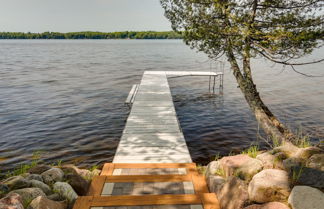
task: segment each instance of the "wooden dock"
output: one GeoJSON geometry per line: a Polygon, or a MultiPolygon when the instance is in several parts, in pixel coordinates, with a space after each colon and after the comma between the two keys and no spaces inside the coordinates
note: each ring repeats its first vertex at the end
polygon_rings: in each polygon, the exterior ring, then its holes
{"type": "MultiPolygon", "coordinates": [[[[115,163],[188,163],[192,162],[180,125],[179,125],[168,82],[167,77],[190,76],[218,76],[222,73],[208,72],[178,71],[145,71],[138,87],[136,95],[132,94],[129,98],[133,98],[132,107],[126,125],[113,161],[115,163]]],[[[130,93],[135,92],[135,87],[133,87],[130,93]]]]}
{"type": "Polygon", "coordinates": [[[216,195],[213,193],[209,193],[204,176],[200,175],[190,156],[186,143],[177,118],[168,82],[166,77],[191,76],[217,76],[220,74],[209,72],[167,71],[146,71],[143,75],[142,79],[139,85],[134,85],[126,101],[128,104],[132,104],[130,113],[118,147],[112,163],[106,163],[103,168],[101,174],[93,178],[87,196],[78,197],[73,209],[220,209],[216,195]]]}

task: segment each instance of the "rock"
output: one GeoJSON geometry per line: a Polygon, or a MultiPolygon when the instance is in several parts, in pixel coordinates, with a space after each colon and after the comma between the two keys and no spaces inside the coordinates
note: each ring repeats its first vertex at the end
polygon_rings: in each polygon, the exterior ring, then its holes
{"type": "Polygon", "coordinates": [[[56,182],[53,186],[53,188],[54,192],[58,193],[61,197],[63,197],[68,201],[69,205],[72,205],[74,203],[78,196],[77,194],[69,184],[65,182],[56,182]]]}
{"type": "Polygon", "coordinates": [[[297,158],[301,159],[305,161],[311,157],[311,156],[315,154],[319,154],[323,151],[320,148],[316,147],[305,147],[307,148],[303,148],[297,149],[299,150],[295,153],[294,157],[297,158]]]}
{"type": "Polygon", "coordinates": [[[219,161],[221,169],[222,167],[225,173],[225,176],[230,176],[236,174],[243,179],[248,180],[252,178],[252,176],[261,170],[263,166],[261,161],[257,159],[249,157],[248,155],[244,154],[239,154],[239,155],[224,157],[219,161]]]}
{"type": "Polygon", "coordinates": [[[43,182],[43,179],[41,175],[37,174],[31,174],[27,176],[26,179],[29,180],[35,180],[43,182]]]}
{"type": "Polygon", "coordinates": [[[260,203],[276,201],[281,201],[279,202],[285,201],[288,197],[290,191],[288,174],[286,171],[274,169],[265,169],[259,173],[254,176],[249,184],[248,189],[249,196],[250,200],[260,203]]]}
{"type": "Polygon", "coordinates": [[[316,169],[323,171],[324,171],[324,154],[316,154],[312,155],[308,160],[307,159],[306,166],[311,168],[316,169]]]}
{"type": "Polygon", "coordinates": [[[277,147],[276,147],[272,150],[272,154],[281,153],[285,155],[286,156],[281,156],[283,160],[285,158],[294,156],[296,154],[300,148],[297,147],[290,143],[287,143],[281,146],[277,147]]]}
{"type": "Polygon", "coordinates": [[[244,206],[248,201],[248,196],[247,187],[245,183],[243,181],[236,177],[232,176],[230,176],[224,184],[219,193],[218,197],[220,204],[221,208],[226,209],[236,209],[243,208],[244,206]]]}
{"type": "Polygon", "coordinates": [[[67,174],[75,174],[79,175],[85,179],[88,180],[92,179],[93,175],[92,172],[86,169],[80,169],[73,165],[72,165],[68,164],[70,165],[65,165],[60,168],[67,174]]]}
{"type": "Polygon", "coordinates": [[[53,193],[53,194],[47,196],[48,199],[55,201],[62,201],[65,199],[62,197],[57,193],[53,193]]]}
{"type": "Polygon", "coordinates": [[[45,197],[40,196],[36,198],[30,203],[30,204],[27,209],[65,209],[67,208],[67,204],[64,202],[57,202],[49,199],[45,197]]]}
{"type": "Polygon", "coordinates": [[[26,205],[34,199],[39,196],[43,196],[46,197],[46,195],[41,189],[37,188],[25,188],[21,189],[15,190],[9,193],[9,194],[16,193],[20,195],[22,199],[22,203],[25,205],[26,205]]]}
{"type": "Polygon", "coordinates": [[[11,190],[13,190],[23,188],[29,187],[30,183],[30,182],[23,177],[21,176],[15,176],[11,177],[2,182],[4,184],[11,190]]]}
{"type": "Polygon", "coordinates": [[[244,208],[245,209],[291,209],[288,206],[282,203],[278,202],[270,202],[265,204],[259,205],[255,204],[244,208]]]}
{"type": "Polygon", "coordinates": [[[3,209],[24,209],[23,205],[22,204],[22,200],[19,194],[14,193],[10,193],[12,194],[9,194],[5,197],[1,199],[0,200],[0,208],[3,209]]]}
{"type": "Polygon", "coordinates": [[[52,192],[49,186],[42,182],[37,180],[31,180],[30,182],[32,187],[40,188],[43,192],[47,195],[51,194],[52,192]]]}
{"type": "Polygon", "coordinates": [[[8,186],[4,184],[0,184],[0,196],[1,198],[1,194],[5,194],[9,192],[10,191],[8,186]]]}
{"type": "Polygon", "coordinates": [[[64,174],[62,170],[58,168],[52,168],[42,173],[41,175],[43,179],[43,181],[47,184],[52,184],[56,182],[61,181],[63,180],[64,174]]]}
{"type": "Polygon", "coordinates": [[[251,180],[254,175],[258,173],[258,172],[262,170],[263,166],[262,162],[261,161],[257,159],[251,158],[252,159],[244,163],[237,169],[235,173],[242,179],[245,180],[251,180]]]}
{"type": "Polygon", "coordinates": [[[292,167],[291,170],[290,175],[292,179],[292,177],[294,172],[300,175],[299,176],[298,180],[296,178],[294,183],[297,185],[304,185],[314,187],[322,190],[323,188],[324,190],[324,171],[323,171],[316,169],[304,167],[296,166],[297,167],[292,167]],[[301,168],[301,172],[299,174],[299,172],[301,168]]]}
{"type": "Polygon", "coordinates": [[[282,161],[284,169],[287,171],[290,171],[292,167],[298,166],[302,165],[302,161],[298,158],[290,157],[292,158],[288,158],[282,161]]]}
{"type": "Polygon", "coordinates": [[[51,166],[45,165],[38,165],[34,167],[29,169],[28,172],[28,173],[33,174],[40,174],[52,168],[51,166]]]}
{"type": "MultiPolygon", "coordinates": [[[[256,159],[260,160],[261,161],[263,165],[263,169],[268,169],[277,168],[282,169],[283,167],[282,162],[280,157],[270,154],[270,152],[265,152],[258,155],[257,155],[256,159]]],[[[279,152],[278,154],[280,154],[279,152]]]]}
{"type": "Polygon", "coordinates": [[[87,181],[79,175],[73,174],[69,174],[65,176],[68,182],[72,187],[77,194],[83,196],[85,196],[87,194],[89,186],[89,182],[87,181]]]}
{"type": "Polygon", "coordinates": [[[262,153],[256,156],[256,159],[260,160],[263,164],[264,169],[271,169],[275,167],[274,164],[276,160],[276,157],[268,152],[263,152],[265,153],[262,153]]]}
{"type": "Polygon", "coordinates": [[[219,195],[221,189],[225,182],[225,179],[224,178],[220,176],[210,175],[207,179],[207,184],[210,192],[217,193],[215,194],[219,195]]]}
{"type": "Polygon", "coordinates": [[[97,169],[95,169],[91,171],[92,176],[99,176],[101,172],[101,170],[97,169]]]}
{"type": "Polygon", "coordinates": [[[292,190],[290,195],[288,199],[288,203],[290,204],[293,209],[322,209],[324,204],[324,193],[317,189],[307,186],[295,186],[292,190]]]}
{"type": "Polygon", "coordinates": [[[218,174],[217,173],[220,168],[220,162],[218,161],[213,161],[211,162],[207,165],[207,166],[205,175],[207,179],[210,176],[216,175],[220,175],[218,174]]]}

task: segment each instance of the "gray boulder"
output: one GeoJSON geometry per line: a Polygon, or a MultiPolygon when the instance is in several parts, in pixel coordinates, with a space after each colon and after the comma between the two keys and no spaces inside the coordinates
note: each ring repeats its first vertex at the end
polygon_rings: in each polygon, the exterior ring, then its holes
{"type": "Polygon", "coordinates": [[[307,161],[306,166],[311,168],[316,169],[323,171],[324,171],[324,154],[315,154],[311,156],[307,161]]]}
{"type": "Polygon", "coordinates": [[[317,189],[307,186],[295,186],[292,190],[290,195],[288,199],[288,202],[293,209],[323,209],[324,205],[324,193],[317,189]]]}
{"type": "Polygon", "coordinates": [[[68,182],[72,187],[78,195],[85,196],[87,194],[89,186],[89,182],[84,179],[84,178],[79,175],[73,174],[69,174],[65,176],[68,182]]]}
{"type": "Polygon", "coordinates": [[[46,171],[41,174],[42,177],[44,182],[49,185],[63,180],[64,174],[62,170],[58,168],[52,168],[46,171]]]}
{"type": "Polygon", "coordinates": [[[68,183],[64,182],[56,182],[53,186],[53,188],[54,192],[58,193],[61,197],[63,197],[68,201],[69,205],[72,205],[78,197],[77,193],[74,190],[68,183]]]}
{"type": "Polygon", "coordinates": [[[15,190],[9,193],[9,194],[16,193],[20,195],[22,199],[22,202],[24,205],[27,204],[37,197],[40,196],[46,197],[46,195],[41,189],[37,188],[25,188],[21,189],[15,190]]]}
{"type": "Polygon", "coordinates": [[[29,180],[35,180],[43,182],[43,179],[41,175],[37,174],[31,174],[27,176],[26,179],[29,180]]]}
{"type": "Polygon", "coordinates": [[[51,166],[45,165],[38,165],[34,167],[33,167],[28,170],[28,173],[33,174],[40,174],[52,168],[51,166]]]}
{"type": "Polygon", "coordinates": [[[21,188],[25,188],[30,186],[30,182],[28,180],[21,176],[15,176],[11,177],[2,182],[4,184],[11,190],[19,189],[21,188]]]}
{"type": "Polygon", "coordinates": [[[214,175],[210,175],[207,179],[207,184],[210,192],[216,193],[218,196],[226,180],[223,177],[214,175]]]}
{"type": "Polygon", "coordinates": [[[32,187],[40,188],[43,192],[47,195],[51,194],[52,192],[49,186],[42,182],[37,180],[31,180],[30,182],[32,187]]]}
{"type": "Polygon", "coordinates": [[[298,185],[302,185],[314,187],[320,189],[324,189],[324,171],[319,170],[317,169],[305,167],[296,166],[291,168],[290,176],[292,177],[294,172],[299,174],[299,178],[297,179],[296,180],[295,184],[298,185]],[[301,170],[300,174],[298,171],[300,171],[301,170]]]}

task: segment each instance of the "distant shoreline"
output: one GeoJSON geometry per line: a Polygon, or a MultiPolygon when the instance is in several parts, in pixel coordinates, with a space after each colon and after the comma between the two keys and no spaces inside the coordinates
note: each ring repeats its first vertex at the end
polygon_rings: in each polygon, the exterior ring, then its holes
{"type": "Polygon", "coordinates": [[[85,31],[83,32],[70,32],[66,33],[54,32],[32,33],[28,32],[29,33],[17,32],[0,32],[0,39],[182,39],[182,34],[172,31],[164,31],[160,32],[152,31],[134,31],[112,32],[99,32],[85,31]]]}

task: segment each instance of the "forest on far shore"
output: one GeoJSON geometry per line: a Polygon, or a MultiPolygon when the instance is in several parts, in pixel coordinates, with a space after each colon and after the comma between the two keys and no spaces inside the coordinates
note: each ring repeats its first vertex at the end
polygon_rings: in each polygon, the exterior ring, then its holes
{"type": "Polygon", "coordinates": [[[28,32],[29,33],[17,32],[0,32],[0,39],[181,39],[182,35],[179,33],[171,31],[158,32],[154,31],[141,31],[137,32],[135,31],[113,32],[96,32],[86,31],[84,32],[70,32],[66,33],[54,32],[32,33],[28,32]]]}

